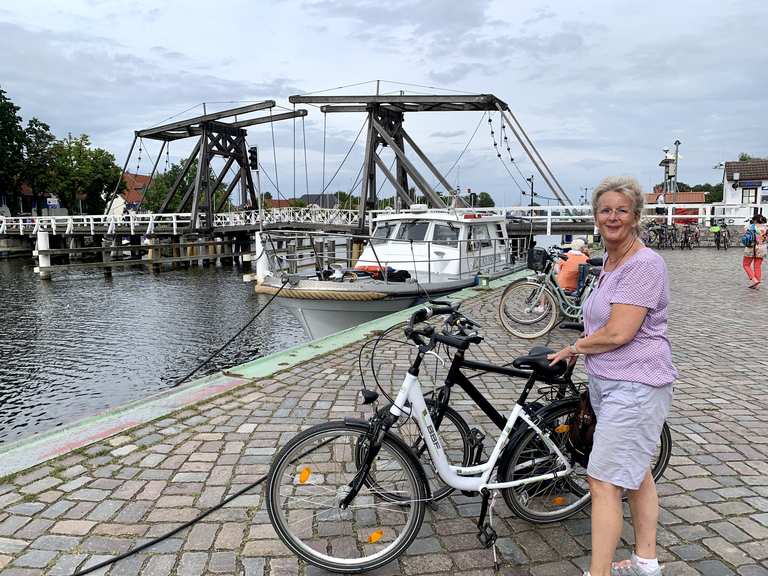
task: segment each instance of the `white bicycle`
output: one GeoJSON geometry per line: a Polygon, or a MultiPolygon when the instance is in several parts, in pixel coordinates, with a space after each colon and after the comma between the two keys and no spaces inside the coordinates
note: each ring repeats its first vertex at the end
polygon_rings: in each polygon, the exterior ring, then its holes
{"type": "MultiPolygon", "coordinates": [[[[431,417],[418,378],[421,362],[439,342],[462,351],[483,339],[473,333],[465,336],[437,333],[431,326],[413,327],[434,314],[451,314],[453,307],[420,308],[411,318],[405,334],[420,347],[390,410],[370,421],[348,419],[320,424],[298,434],[279,453],[271,466],[266,491],[268,515],[281,540],[299,557],[312,564],[334,572],[361,572],[378,568],[402,554],[418,534],[425,514],[425,505],[433,499],[422,464],[408,445],[395,432],[393,427],[400,417],[412,417],[419,428],[436,473],[447,486],[483,497],[478,526],[480,544],[492,548],[497,537],[492,525],[493,502],[499,490],[508,490],[525,505],[544,507],[553,511],[547,522],[562,519],[585,507],[590,500],[583,469],[577,475],[565,448],[568,426],[566,422],[572,410],[550,410],[542,417],[529,414],[524,407],[537,378],[530,378],[510,414],[487,461],[481,463],[482,450],[478,450],[470,466],[454,466],[448,461],[439,432],[431,417]]],[[[545,356],[525,357],[515,366],[530,370],[540,378],[556,378],[568,369],[564,362],[551,368],[545,356]]],[[[366,403],[375,401],[376,393],[367,392],[366,403]]]]}

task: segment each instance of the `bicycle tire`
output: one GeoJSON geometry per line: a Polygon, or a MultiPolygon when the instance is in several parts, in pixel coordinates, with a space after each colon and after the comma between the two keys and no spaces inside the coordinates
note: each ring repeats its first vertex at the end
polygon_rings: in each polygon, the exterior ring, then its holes
{"type": "MultiPolygon", "coordinates": [[[[534,523],[548,523],[557,521],[570,517],[588,505],[591,501],[586,480],[586,470],[578,466],[575,474],[565,478],[565,483],[578,499],[586,496],[584,501],[579,503],[573,508],[568,508],[556,516],[531,514],[512,501],[514,495],[508,491],[514,489],[503,489],[502,494],[507,504],[514,513],[523,518],[534,523]],[[584,476],[574,482],[573,476],[584,476]]],[[[660,481],[669,463],[672,452],[672,440],[671,431],[666,421],[662,427],[659,443],[651,469],[654,481],[660,481]]],[[[567,416],[578,409],[579,401],[577,397],[567,400],[561,400],[562,405],[550,414],[545,414],[539,426],[544,431],[547,422],[553,420],[560,422],[567,420],[567,416]]],[[[516,446],[523,442],[523,438],[528,438],[535,436],[535,432],[526,426],[517,438],[513,437],[510,443],[516,446]]],[[[503,463],[504,469],[499,471],[499,478],[510,478],[510,469],[514,468],[512,463],[515,458],[515,452],[512,457],[503,463]]],[[[623,501],[627,499],[626,493],[622,497],[623,501]]]]}
{"type": "MultiPolygon", "coordinates": [[[[455,465],[459,460],[461,466],[468,466],[471,457],[470,432],[469,426],[460,414],[449,406],[444,406],[441,420],[437,418],[436,400],[431,399],[425,400],[436,429],[440,435],[441,443],[450,463],[455,465]],[[451,425],[446,429],[447,421],[451,425]]],[[[443,482],[436,473],[429,453],[424,442],[418,427],[411,417],[402,416],[398,424],[390,430],[397,433],[409,447],[416,457],[421,463],[431,490],[433,501],[439,501],[449,495],[455,490],[443,482]]],[[[387,406],[377,410],[377,415],[382,416],[391,409],[387,406]]],[[[356,458],[360,457],[356,451],[356,458]]]]}
{"type": "Polygon", "coordinates": [[[296,435],[280,452],[271,466],[266,491],[267,511],[275,531],[288,548],[306,562],[333,572],[353,573],[375,569],[388,563],[403,553],[416,537],[423,522],[427,489],[422,469],[407,447],[396,436],[386,435],[372,468],[388,473],[394,482],[397,476],[396,464],[402,467],[402,476],[397,487],[408,490],[409,498],[397,504],[386,502],[377,504],[378,496],[364,485],[350,506],[344,509],[338,505],[359,469],[352,465],[353,452],[358,444],[369,442],[369,424],[363,421],[335,421],[315,426],[296,435]],[[314,510],[315,506],[322,509],[319,513],[314,510]]]}
{"type": "Polygon", "coordinates": [[[536,282],[528,281],[522,281],[509,286],[501,296],[498,307],[498,314],[502,325],[512,335],[525,339],[533,339],[548,333],[556,325],[559,318],[559,308],[553,295],[546,287],[536,282]],[[537,307],[541,307],[541,311],[537,311],[537,307]],[[526,327],[532,328],[528,331],[526,327]]]}
{"type": "MultiPolygon", "coordinates": [[[[586,484],[586,470],[574,463],[574,470],[570,475],[555,479],[551,478],[537,482],[501,490],[505,502],[517,516],[532,523],[541,524],[556,522],[572,516],[588,505],[590,501],[589,490],[583,488],[586,484]]],[[[546,446],[540,436],[531,428],[527,426],[513,441],[511,457],[503,463],[497,474],[498,481],[504,482],[525,477],[518,469],[532,469],[527,475],[541,475],[558,470],[556,455],[546,446]]],[[[543,433],[547,433],[564,455],[568,454],[565,444],[568,418],[578,410],[578,398],[573,398],[543,415],[537,424],[543,433]]]]}

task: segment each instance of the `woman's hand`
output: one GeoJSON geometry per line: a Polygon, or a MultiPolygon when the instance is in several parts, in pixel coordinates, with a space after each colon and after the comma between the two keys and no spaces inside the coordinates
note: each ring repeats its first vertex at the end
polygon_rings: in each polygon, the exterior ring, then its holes
{"type": "Polygon", "coordinates": [[[569,365],[575,363],[577,359],[577,355],[573,353],[571,346],[567,346],[558,352],[554,354],[549,354],[547,357],[550,362],[550,366],[554,365],[558,362],[562,360],[566,360],[569,365]]]}

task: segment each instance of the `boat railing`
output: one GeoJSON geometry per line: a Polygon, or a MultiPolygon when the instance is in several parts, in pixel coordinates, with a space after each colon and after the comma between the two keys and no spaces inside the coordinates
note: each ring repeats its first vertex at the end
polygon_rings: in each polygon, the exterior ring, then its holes
{"type": "Polygon", "coordinates": [[[338,234],[323,232],[300,232],[287,230],[262,232],[262,240],[270,268],[281,273],[296,274],[307,269],[321,270],[340,265],[344,268],[370,268],[380,270],[382,279],[388,281],[389,269],[407,268],[415,276],[417,281],[425,281],[421,274],[426,274],[426,281],[431,283],[437,271],[437,263],[443,269],[448,262],[458,262],[458,274],[454,273],[450,277],[469,278],[481,273],[495,274],[512,268],[523,259],[527,248],[527,238],[492,238],[443,241],[394,239],[355,234],[338,234]],[[383,242],[401,244],[409,247],[410,257],[394,259],[390,255],[382,256],[377,248],[383,242]],[[456,249],[455,255],[435,256],[432,249],[438,246],[456,249]],[[373,258],[361,258],[365,247],[370,247],[373,258]]]}

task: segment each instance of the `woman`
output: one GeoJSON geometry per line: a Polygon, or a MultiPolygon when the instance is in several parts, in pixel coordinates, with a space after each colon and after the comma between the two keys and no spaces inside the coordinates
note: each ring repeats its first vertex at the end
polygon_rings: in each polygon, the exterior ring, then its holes
{"type": "Polygon", "coordinates": [[[745,247],[744,255],[742,265],[750,281],[749,288],[756,289],[761,282],[762,273],[761,268],[762,262],[766,255],[768,239],[768,226],[766,226],[766,218],[761,214],[757,214],[750,220],[750,224],[744,229],[745,233],[754,226],[754,230],[756,234],[756,241],[753,247],[745,247]]]}
{"type": "Polygon", "coordinates": [[[667,271],[663,259],[639,241],[639,223],[643,205],[643,195],[639,184],[633,177],[606,178],[593,192],[592,207],[607,253],[600,279],[584,306],[585,335],[573,344],[550,356],[553,363],[563,359],[574,363],[578,355],[584,355],[589,381],[590,400],[597,416],[594,444],[587,471],[593,504],[592,525],[592,556],[588,576],[626,575],[659,576],[660,571],[656,555],[656,528],[658,517],[658,499],[650,465],[672,398],[672,384],[677,375],[671,359],[671,348],[666,334],[669,294],[667,271]],[[611,564],[622,530],[622,490],[627,490],[635,534],[635,550],[630,561],[611,564]]]}
{"type": "Polygon", "coordinates": [[[585,241],[580,238],[575,238],[571,244],[571,248],[566,254],[567,260],[557,262],[555,271],[557,275],[556,279],[558,284],[563,290],[571,292],[575,291],[578,287],[579,273],[579,265],[587,262],[589,256],[585,241]]]}

